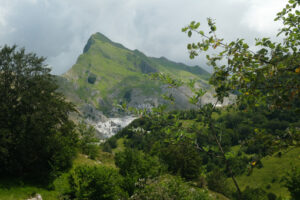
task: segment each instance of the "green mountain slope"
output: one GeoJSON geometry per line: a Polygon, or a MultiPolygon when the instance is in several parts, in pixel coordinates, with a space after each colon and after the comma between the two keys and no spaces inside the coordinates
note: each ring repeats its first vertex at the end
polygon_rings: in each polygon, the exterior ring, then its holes
{"type": "MultiPolygon", "coordinates": [[[[155,72],[161,72],[168,73],[177,78],[185,80],[192,79],[196,79],[199,85],[207,88],[207,81],[210,74],[198,66],[193,67],[178,63],[173,62],[164,58],[156,58],[148,57],[141,52],[137,50],[132,51],[120,44],[113,42],[101,33],[96,33],[90,37],[84,49],[83,54],[80,55],[76,63],[67,73],[63,75],[69,82],[61,81],[63,90],[71,85],[74,89],[72,89],[78,97],[76,102],[82,107],[89,105],[109,115],[115,112],[114,110],[113,103],[127,102],[131,106],[143,108],[159,104],[163,101],[160,96],[168,90],[161,83],[150,80],[145,75],[155,72]]],[[[179,103],[178,108],[182,107],[187,109],[187,98],[181,91],[177,91],[175,97],[179,103]]],[[[74,99],[74,94],[71,96],[67,94],[69,98],[74,99]]]]}
{"type": "Polygon", "coordinates": [[[284,183],[283,179],[287,172],[291,170],[292,167],[300,167],[300,147],[291,147],[283,152],[282,151],[282,156],[278,156],[278,152],[272,156],[264,157],[261,161],[263,165],[262,169],[256,168],[254,169],[252,174],[249,177],[245,174],[241,176],[237,177],[237,179],[243,190],[247,186],[254,188],[262,188],[269,192],[275,193],[278,197],[279,196],[286,198],[290,197],[289,193],[286,187],[284,187],[284,183]]]}

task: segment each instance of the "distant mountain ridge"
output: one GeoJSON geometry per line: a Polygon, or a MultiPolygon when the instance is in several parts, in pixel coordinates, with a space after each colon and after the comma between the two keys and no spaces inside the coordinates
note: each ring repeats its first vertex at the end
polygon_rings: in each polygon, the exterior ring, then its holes
{"type": "Polygon", "coordinates": [[[118,43],[112,41],[107,37],[100,33],[95,33],[89,39],[77,61],[63,76],[59,78],[60,90],[71,100],[75,102],[79,110],[84,117],[96,122],[105,120],[105,117],[114,117],[122,115],[122,112],[113,105],[125,102],[130,106],[140,108],[150,108],[165,102],[160,95],[167,93],[172,93],[176,100],[176,104],[172,107],[175,109],[187,109],[191,107],[186,96],[189,92],[186,87],[178,90],[172,90],[162,83],[158,81],[154,81],[147,78],[148,74],[157,72],[169,74],[175,78],[179,78],[183,80],[195,79],[200,87],[209,88],[207,81],[211,75],[208,72],[197,66],[192,67],[181,63],[174,62],[163,57],[157,58],[147,56],[138,50],[131,50],[118,43]]]}

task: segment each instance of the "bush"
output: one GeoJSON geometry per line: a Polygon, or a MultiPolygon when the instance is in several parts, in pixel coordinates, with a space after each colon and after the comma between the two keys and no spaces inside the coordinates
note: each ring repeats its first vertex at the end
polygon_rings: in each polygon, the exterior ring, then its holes
{"type": "Polygon", "coordinates": [[[87,166],[79,166],[70,172],[69,180],[70,188],[70,197],[73,199],[77,199],[100,200],[116,200],[121,198],[126,197],[126,193],[123,192],[120,187],[120,183],[123,181],[117,170],[110,168],[102,166],[93,167],[87,166]]]}
{"type": "Polygon", "coordinates": [[[229,188],[226,175],[221,171],[218,169],[216,169],[210,173],[207,177],[207,182],[208,188],[212,190],[223,194],[226,196],[230,196],[231,192],[229,188]]]}
{"type": "Polygon", "coordinates": [[[202,160],[199,153],[192,143],[189,141],[187,141],[182,140],[176,144],[170,144],[160,150],[160,152],[162,159],[166,162],[168,166],[168,170],[174,174],[179,174],[184,178],[188,179],[189,180],[196,179],[200,176],[202,160]]]}
{"type": "Polygon", "coordinates": [[[80,122],[77,127],[77,131],[79,135],[79,148],[81,152],[82,153],[89,156],[89,158],[94,159],[97,157],[98,153],[98,146],[96,143],[100,141],[98,140],[100,139],[96,138],[96,132],[94,127],[90,126],[89,126],[83,122],[80,122]]]}
{"type": "Polygon", "coordinates": [[[287,174],[284,178],[285,183],[285,187],[287,187],[290,193],[293,200],[298,200],[300,196],[300,168],[296,168],[294,167],[291,171],[287,173],[287,174]]]}
{"type": "Polygon", "coordinates": [[[136,187],[135,186],[139,179],[145,179],[155,177],[159,175],[160,175],[163,170],[163,168],[160,163],[157,157],[152,157],[140,151],[126,148],[124,152],[117,153],[115,157],[115,162],[116,166],[120,168],[120,173],[124,178],[125,179],[123,187],[131,196],[133,194],[136,187]]]}
{"type": "Polygon", "coordinates": [[[112,149],[109,143],[107,142],[105,142],[102,146],[102,150],[105,152],[112,153],[112,149]]]}
{"type": "Polygon", "coordinates": [[[114,136],[110,138],[106,141],[109,143],[110,147],[114,149],[115,148],[117,147],[117,138],[114,136]]]}
{"type": "Polygon", "coordinates": [[[88,83],[93,84],[94,84],[97,78],[98,77],[94,74],[90,74],[88,77],[88,83]]]}
{"type": "Polygon", "coordinates": [[[277,198],[277,196],[273,193],[268,193],[267,198],[268,196],[268,200],[276,200],[277,198]]]}
{"type": "Polygon", "coordinates": [[[150,199],[177,200],[209,200],[211,199],[208,194],[207,191],[197,188],[192,187],[185,183],[183,181],[180,177],[176,177],[168,175],[166,175],[156,179],[150,180],[129,199],[138,200],[150,199]]]}
{"type": "Polygon", "coordinates": [[[245,190],[242,193],[242,197],[239,198],[237,194],[235,195],[236,199],[249,200],[267,200],[268,198],[266,191],[262,190],[264,189],[258,188],[251,188],[247,186],[245,190]]]}

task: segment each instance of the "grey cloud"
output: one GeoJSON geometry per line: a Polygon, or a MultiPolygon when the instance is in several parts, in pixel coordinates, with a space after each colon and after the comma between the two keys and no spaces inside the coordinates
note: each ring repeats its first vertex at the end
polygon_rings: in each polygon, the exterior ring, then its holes
{"type": "MultiPolygon", "coordinates": [[[[150,56],[163,56],[176,61],[194,65],[205,66],[206,61],[203,57],[193,60],[189,60],[186,48],[186,43],[200,39],[195,36],[191,39],[181,32],[181,28],[193,20],[199,21],[204,25],[208,16],[216,19],[219,35],[224,37],[228,41],[237,38],[244,38],[252,44],[254,38],[275,32],[276,26],[266,27],[266,32],[253,28],[253,23],[249,24],[249,17],[253,16],[255,5],[260,2],[256,0],[172,0],[100,0],[63,0],[25,0],[21,1],[15,0],[0,0],[0,11],[5,10],[4,14],[0,14],[0,45],[7,44],[16,44],[47,58],[47,62],[51,65],[55,74],[61,74],[70,68],[76,61],[90,35],[96,32],[101,32],[111,39],[124,45],[131,49],[138,49],[150,56]]],[[[274,16],[278,10],[267,10],[274,16]]],[[[266,2],[278,2],[283,0],[266,0],[266,2]]],[[[262,6],[266,4],[258,4],[262,6]]]]}

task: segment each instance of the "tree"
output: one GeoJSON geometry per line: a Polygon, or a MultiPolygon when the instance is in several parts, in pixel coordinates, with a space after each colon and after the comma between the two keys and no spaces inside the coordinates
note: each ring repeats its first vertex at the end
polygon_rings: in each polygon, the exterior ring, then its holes
{"type": "Polygon", "coordinates": [[[129,198],[135,200],[154,199],[175,200],[209,200],[213,199],[206,190],[201,189],[192,186],[185,182],[179,177],[169,175],[165,175],[156,178],[148,180],[146,184],[142,184],[139,190],[133,195],[129,198]]]}
{"type": "Polygon", "coordinates": [[[116,154],[115,158],[115,162],[116,166],[120,169],[119,172],[124,178],[125,179],[123,188],[127,191],[130,196],[134,193],[134,191],[136,188],[136,184],[140,178],[141,179],[147,180],[145,179],[150,178],[160,175],[163,169],[163,165],[162,167],[157,157],[152,157],[140,151],[134,149],[130,149],[126,148],[123,152],[120,152],[116,154]]]}
{"type": "Polygon", "coordinates": [[[72,199],[78,199],[101,200],[114,200],[121,199],[127,195],[121,190],[120,185],[122,181],[122,177],[118,173],[117,169],[110,168],[103,166],[97,166],[99,167],[93,166],[94,167],[86,166],[79,166],[72,170],[69,177],[69,182],[71,190],[70,194],[72,199]]]}
{"type": "Polygon", "coordinates": [[[291,194],[291,196],[293,200],[297,200],[300,196],[300,169],[298,168],[293,167],[291,171],[287,173],[287,174],[284,178],[286,188],[287,187],[291,194]]]}
{"type": "Polygon", "coordinates": [[[300,11],[297,9],[300,4],[300,0],[289,0],[289,2],[283,10],[277,14],[276,21],[280,20],[284,23],[277,36],[283,35],[283,41],[278,43],[272,41],[268,38],[256,39],[256,46],[261,49],[255,52],[251,50],[249,46],[243,39],[239,39],[228,44],[223,42],[225,40],[216,36],[216,24],[212,19],[208,19],[208,23],[210,31],[207,35],[203,31],[199,30],[200,24],[193,21],[190,25],[181,30],[187,32],[189,37],[195,32],[203,37],[203,41],[198,43],[192,43],[187,46],[192,59],[200,53],[212,49],[212,50],[221,48],[216,56],[207,55],[208,62],[214,69],[210,82],[215,88],[218,99],[221,103],[233,90],[238,96],[238,103],[254,106],[265,105],[270,109],[289,109],[293,108],[299,111],[300,83],[300,68],[299,64],[300,58],[300,52],[299,48],[300,42],[300,11]]]}
{"type": "Polygon", "coordinates": [[[73,104],[66,101],[62,94],[56,91],[58,87],[55,83],[53,77],[50,73],[50,69],[44,64],[45,58],[39,57],[32,53],[25,53],[24,49],[19,49],[15,46],[4,46],[0,51],[0,151],[0,175],[11,175],[19,177],[24,176],[35,176],[41,179],[46,180],[69,168],[72,163],[72,158],[75,156],[78,137],[74,130],[74,123],[69,118],[69,113],[75,111],[73,104]]]}
{"type": "Polygon", "coordinates": [[[94,127],[93,126],[89,126],[85,123],[82,120],[77,126],[77,130],[79,137],[79,143],[78,145],[81,152],[82,153],[88,155],[90,159],[95,159],[98,153],[98,146],[96,143],[100,141],[98,140],[100,139],[96,138],[96,131],[94,127]]]}
{"type": "MultiPolygon", "coordinates": [[[[200,53],[206,51],[211,48],[212,49],[223,48],[217,52],[216,56],[207,55],[208,62],[214,69],[210,82],[215,88],[218,102],[223,102],[224,98],[229,96],[233,92],[237,94],[237,104],[242,105],[246,105],[251,108],[262,105],[266,107],[270,110],[279,109],[296,109],[299,113],[300,81],[300,68],[299,64],[300,58],[300,52],[299,48],[300,42],[300,13],[297,9],[300,4],[300,0],[289,0],[289,2],[283,10],[277,14],[276,20],[282,20],[283,24],[283,28],[279,31],[278,35],[284,35],[284,41],[279,43],[273,42],[268,38],[256,39],[256,46],[261,48],[255,52],[251,50],[249,46],[243,39],[239,39],[228,44],[223,42],[225,40],[216,36],[216,24],[212,19],[208,19],[209,33],[205,35],[204,31],[199,30],[200,23],[193,22],[188,26],[182,29],[183,32],[187,32],[190,38],[194,31],[203,38],[202,42],[188,44],[187,47],[190,53],[191,60],[200,53]]],[[[218,131],[215,124],[211,123],[213,120],[209,117],[209,125],[214,135],[218,136],[218,131]]],[[[215,138],[221,152],[223,152],[222,147],[216,136],[215,138]]],[[[232,177],[239,192],[240,190],[233,176],[232,177]]],[[[215,106],[211,110],[214,112],[215,106]]],[[[225,156],[224,157],[226,164],[227,162],[225,156]]]]}
{"type": "MultiPolygon", "coordinates": [[[[284,40],[280,43],[272,42],[269,38],[257,39],[256,46],[261,48],[255,52],[251,50],[249,46],[242,38],[227,44],[224,39],[217,37],[215,23],[212,19],[208,18],[208,25],[210,30],[208,34],[199,29],[201,23],[192,22],[181,30],[187,33],[190,38],[194,32],[202,37],[202,41],[195,43],[187,44],[191,59],[210,49],[218,49],[217,53],[212,56],[207,54],[208,63],[215,69],[209,82],[215,89],[217,100],[215,103],[201,105],[201,97],[206,93],[200,88],[195,86],[196,81],[192,80],[186,84],[195,95],[190,98],[190,102],[198,106],[204,126],[208,128],[217,145],[218,149],[213,149],[217,155],[221,155],[226,168],[232,179],[237,189],[240,199],[242,194],[235,177],[225,151],[222,145],[221,140],[223,129],[214,119],[213,114],[221,112],[217,105],[224,102],[224,98],[233,93],[237,95],[236,107],[241,109],[247,112],[247,109],[254,109],[259,107],[263,107],[269,110],[292,110],[300,111],[300,68],[299,64],[300,58],[300,12],[296,9],[300,4],[299,0],[290,0],[284,9],[277,16],[276,20],[282,20],[283,24],[283,28],[279,31],[278,35],[284,35],[284,40]]],[[[168,75],[164,74],[154,74],[151,78],[161,80],[171,87],[179,87],[183,85],[182,81],[175,80],[168,75]]],[[[200,145],[195,141],[196,147],[200,150],[208,153],[207,148],[200,145]]],[[[299,131],[296,131],[291,134],[291,138],[298,138],[292,134],[299,135],[299,131]]],[[[292,139],[291,144],[299,142],[292,139]]],[[[201,129],[197,135],[201,135],[201,129]]],[[[257,130],[259,133],[264,131],[257,130]]],[[[184,137],[180,134],[179,138],[184,137]]]]}

